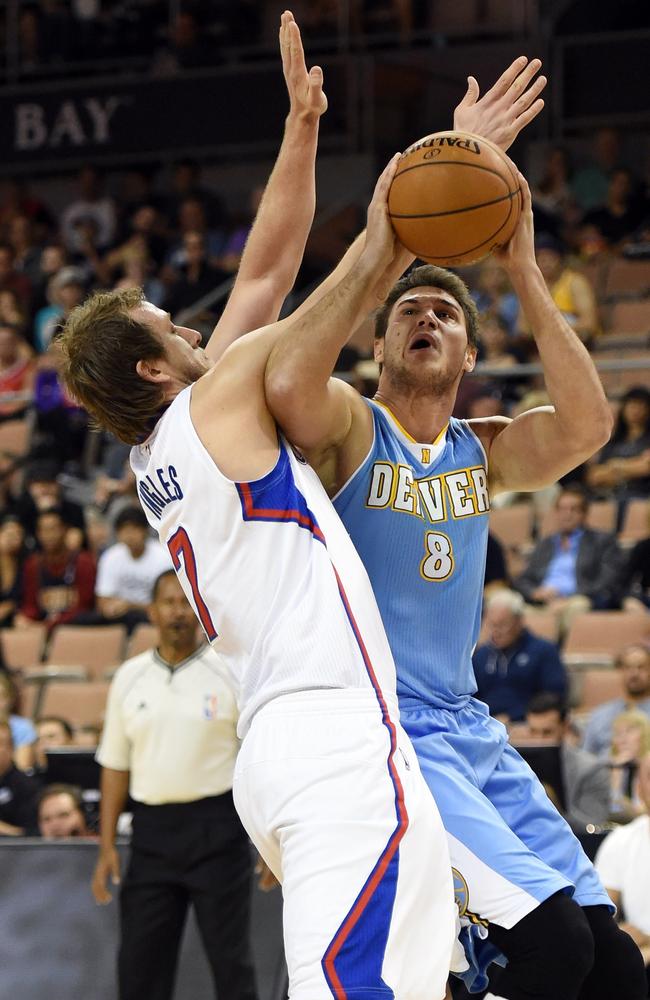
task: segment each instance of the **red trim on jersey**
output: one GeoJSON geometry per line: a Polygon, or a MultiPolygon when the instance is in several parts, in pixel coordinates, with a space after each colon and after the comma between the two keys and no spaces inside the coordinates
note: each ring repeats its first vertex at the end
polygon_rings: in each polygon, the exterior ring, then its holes
{"type": "Polygon", "coordinates": [[[245,514],[247,518],[252,519],[279,521],[292,521],[311,531],[315,538],[325,543],[324,535],[314,519],[295,509],[283,509],[261,508],[255,507],[251,490],[249,484],[240,482],[237,486],[244,503],[245,514]]]}

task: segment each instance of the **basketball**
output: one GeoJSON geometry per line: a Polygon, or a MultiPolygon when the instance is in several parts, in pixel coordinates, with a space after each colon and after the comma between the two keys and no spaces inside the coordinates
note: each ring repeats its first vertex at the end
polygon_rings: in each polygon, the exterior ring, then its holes
{"type": "Polygon", "coordinates": [[[502,151],[484,138],[468,133],[449,131],[436,133],[418,140],[403,153],[389,192],[388,209],[392,224],[401,243],[421,260],[440,266],[460,265],[474,263],[508,242],[516,227],[521,212],[521,195],[518,177],[502,151]]]}

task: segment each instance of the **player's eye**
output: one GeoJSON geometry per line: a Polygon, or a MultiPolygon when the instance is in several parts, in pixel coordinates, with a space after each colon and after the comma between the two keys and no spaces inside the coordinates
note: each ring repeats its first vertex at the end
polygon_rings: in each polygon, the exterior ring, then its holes
{"type": "Polygon", "coordinates": [[[408,307],[403,311],[403,315],[407,316],[409,315],[413,315],[415,312],[414,308],[408,307]]]}

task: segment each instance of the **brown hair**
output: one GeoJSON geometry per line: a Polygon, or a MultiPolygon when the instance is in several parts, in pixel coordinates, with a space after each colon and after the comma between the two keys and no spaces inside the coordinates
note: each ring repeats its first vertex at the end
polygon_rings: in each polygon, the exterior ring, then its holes
{"type": "Polygon", "coordinates": [[[38,806],[39,814],[41,805],[48,799],[52,797],[64,794],[70,796],[76,809],[83,813],[83,799],[81,789],[77,786],[64,783],[57,783],[48,785],[42,789],[38,797],[38,806]]]}
{"type": "Polygon", "coordinates": [[[457,300],[463,311],[465,318],[469,346],[476,348],[478,344],[478,329],[479,321],[477,308],[464,281],[451,271],[432,265],[423,265],[411,270],[393,286],[383,304],[375,314],[375,338],[379,339],[385,337],[389,315],[394,304],[404,293],[413,288],[425,286],[441,288],[450,294],[457,300]]]}
{"type": "Polygon", "coordinates": [[[163,392],[160,387],[141,378],[135,369],[139,360],[152,360],[164,356],[164,347],[147,325],[134,319],[130,311],[145,301],[141,288],[96,293],[71,312],[60,339],[64,357],[64,379],[71,393],[89,412],[99,426],[108,430],[125,443],[134,444],[145,437],[156,421],[163,403],[163,392]]]}

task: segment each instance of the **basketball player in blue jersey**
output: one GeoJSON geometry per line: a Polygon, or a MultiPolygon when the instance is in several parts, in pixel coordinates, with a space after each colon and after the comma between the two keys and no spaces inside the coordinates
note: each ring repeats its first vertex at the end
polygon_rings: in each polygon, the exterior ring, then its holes
{"type": "MultiPolygon", "coordinates": [[[[267,364],[266,398],[288,438],[305,453],[326,487],[368,570],[397,666],[401,721],[411,738],[447,830],[460,912],[473,932],[467,938],[478,967],[487,952],[508,961],[488,996],[520,1000],[638,1000],[647,995],[643,964],[635,944],[614,922],[611,903],[573,832],[551,804],[535,775],[508,743],[506,731],[476,698],[471,656],[479,631],[490,499],[503,491],[530,491],[551,484],[597,451],[609,438],[613,418],[588,352],[554,305],[536,263],[530,192],[521,174],[523,213],[509,245],[496,255],[509,276],[535,337],[552,406],[531,410],[512,420],[502,417],[465,421],[451,417],[460,379],[475,366],[477,346],[477,312],[465,284],[452,273],[433,266],[418,267],[393,286],[376,314],[375,357],[381,368],[376,398],[366,400],[345,383],[330,377],[338,355],[352,331],[331,324],[325,337],[300,324],[283,333],[267,364]]],[[[395,248],[395,269],[412,261],[395,248]]]]}

